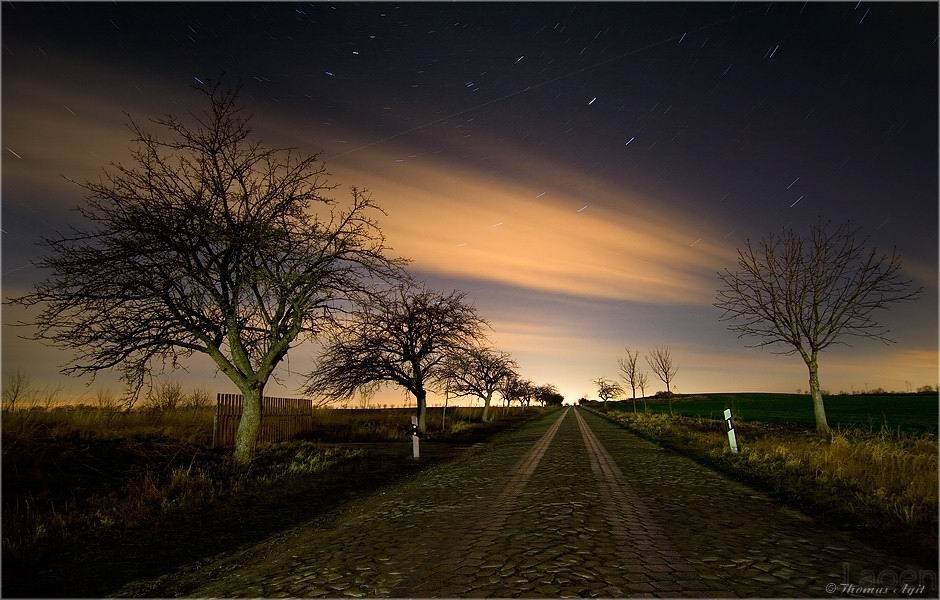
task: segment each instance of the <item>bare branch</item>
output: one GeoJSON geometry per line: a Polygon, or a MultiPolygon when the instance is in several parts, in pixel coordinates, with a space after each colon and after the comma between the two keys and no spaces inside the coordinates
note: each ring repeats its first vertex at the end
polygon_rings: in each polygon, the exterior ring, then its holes
{"type": "Polygon", "coordinates": [[[718,290],[715,306],[722,310],[722,319],[728,321],[728,327],[740,336],[757,339],[753,346],[785,345],[787,353],[800,353],[805,359],[846,337],[863,337],[891,343],[887,329],[875,320],[876,312],[895,302],[911,299],[920,293],[921,289],[912,289],[912,282],[902,276],[900,257],[895,252],[883,253],[868,247],[868,239],[861,236],[858,229],[846,223],[835,227],[820,221],[812,227],[809,236],[804,239],[791,229],[784,229],[780,236],[770,236],[753,245],[749,240],[744,249],[739,249],[737,268],[718,273],[723,286],[718,290]]]}
{"type": "Polygon", "coordinates": [[[667,392],[671,392],[671,385],[677,373],[677,369],[674,365],[670,350],[668,346],[660,346],[651,350],[646,358],[647,363],[656,376],[667,386],[667,392]]]}

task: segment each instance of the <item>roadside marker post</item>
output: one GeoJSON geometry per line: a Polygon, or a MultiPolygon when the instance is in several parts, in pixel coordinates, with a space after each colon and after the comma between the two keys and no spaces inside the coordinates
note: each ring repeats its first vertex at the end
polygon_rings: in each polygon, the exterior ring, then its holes
{"type": "Polygon", "coordinates": [[[418,429],[417,425],[418,421],[416,416],[412,416],[411,419],[412,441],[413,459],[419,459],[420,455],[419,446],[419,442],[418,429]]]}
{"type": "Polygon", "coordinates": [[[732,414],[731,409],[725,409],[724,416],[728,430],[727,433],[728,438],[730,447],[733,453],[738,453],[738,449],[735,432],[733,427],[732,418],[732,414]]]}

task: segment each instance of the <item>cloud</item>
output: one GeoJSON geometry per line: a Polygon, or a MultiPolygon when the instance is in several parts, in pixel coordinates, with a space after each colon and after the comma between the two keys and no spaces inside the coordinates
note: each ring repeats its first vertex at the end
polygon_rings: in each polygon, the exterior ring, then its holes
{"type": "Polygon", "coordinates": [[[390,243],[401,253],[414,259],[415,268],[436,274],[481,279],[543,291],[597,298],[693,304],[710,303],[714,272],[732,259],[731,250],[713,241],[719,238],[703,224],[686,222],[680,216],[651,208],[658,204],[623,191],[614,192],[582,175],[571,173],[561,186],[553,182],[562,168],[544,163],[526,179],[509,179],[461,166],[425,159],[398,166],[393,161],[397,153],[381,154],[363,152],[352,162],[331,163],[331,168],[346,181],[354,181],[371,189],[390,214],[382,222],[390,243]],[[552,194],[538,197],[539,189],[552,189],[552,194]],[[590,203],[589,210],[577,212],[586,203],[590,203]]]}
{"type": "MultiPolygon", "coordinates": [[[[678,385],[682,391],[790,390],[805,386],[806,373],[798,358],[780,357],[738,347],[709,312],[717,269],[733,263],[733,249],[723,242],[718,226],[676,211],[673,197],[650,198],[549,161],[504,141],[475,135],[473,144],[442,154],[427,153],[414,136],[372,146],[362,134],[324,126],[313,115],[283,113],[254,106],[257,135],[270,145],[295,145],[308,152],[324,150],[334,182],[368,187],[389,214],[381,220],[389,242],[399,254],[413,258],[415,271],[474,287],[474,299],[494,322],[493,343],[518,357],[523,373],[537,382],[555,382],[570,399],[591,392],[591,378],[616,375],[616,358],[626,343],[643,349],[658,343],[673,343],[680,370],[678,385]],[[512,287],[491,300],[486,293],[512,287]]],[[[93,67],[77,67],[75,79],[95,82],[86,86],[18,81],[4,95],[4,143],[24,158],[3,152],[4,257],[35,252],[30,237],[67,218],[64,209],[80,202],[82,192],[60,177],[93,178],[107,162],[127,158],[126,110],[141,120],[166,112],[181,112],[199,99],[183,86],[151,84],[141,92],[116,82],[122,74],[93,75],[93,67]],[[7,219],[11,205],[25,218],[7,219]]],[[[822,362],[824,385],[832,389],[859,387],[863,382],[901,389],[906,379],[918,384],[936,382],[937,350],[878,349],[867,353],[835,351],[822,362]]],[[[4,325],[4,368],[42,368],[41,378],[55,378],[55,365],[68,356],[19,339],[4,325]]],[[[291,353],[295,375],[285,373],[286,394],[296,390],[297,376],[313,362],[312,345],[291,353]]],[[[936,285],[936,266],[905,260],[906,270],[928,287],[936,285]]],[[[210,365],[195,361],[193,380],[215,371],[210,365]]],[[[224,377],[214,380],[215,389],[230,389],[224,377]]],[[[381,397],[401,401],[397,389],[381,397]]]]}
{"type": "MultiPolygon", "coordinates": [[[[538,290],[590,297],[658,302],[699,304],[710,302],[713,272],[731,259],[730,249],[714,241],[720,238],[703,223],[693,223],[663,208],[669,201],[642,198],[626,190],[608,188],[604,183],[491,141],[483,141],[472,150],[500,167],[496,169],[447,162],[432,155],[416,155],[413,148],[388,144],[347,154],[335,153],[328,165],[336,181],[370,188],[389,215],[381,220],[390,243],[402,255],[413,258],[415,267],[431,273],[484,279],[538,290]]],[[[156,113],[151,101],[140,98],[105,99],[93,92],[34,85],[19,88],[8,107],[6,139],[25,159],[4,158],[10,199],[41,190],[49,192],[48,206],[31,208],[55,212],[80,201],[82,192],[60,177],[93,178],[107,162],[127,158],[126,110],[141,120],[156,113]]],[[[256,117],[255,124],[261,138],[270,145],[295,144],[312,153],[318,140],[346,139],[350,144],[327,143],[329,148],[354,147],[365,138],[353,132],[324,131],[306,119],[296,122],[288,115],[267,112],[256,117]]],[[[177,99],[176,110],[185,109],[177,99]]]]}

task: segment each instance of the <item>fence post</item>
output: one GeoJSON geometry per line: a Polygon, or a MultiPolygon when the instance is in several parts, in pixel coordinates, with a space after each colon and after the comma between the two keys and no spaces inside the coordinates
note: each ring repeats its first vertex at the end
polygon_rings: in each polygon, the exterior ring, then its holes
{"type": "Polygon", "coordinates": [[[218,441],[219,414],[221,402],[221,394],[217,394],[217,399],[216,408],[213,417],[213,421],[212,442],[211,447],[216,449],[218,441]]]}

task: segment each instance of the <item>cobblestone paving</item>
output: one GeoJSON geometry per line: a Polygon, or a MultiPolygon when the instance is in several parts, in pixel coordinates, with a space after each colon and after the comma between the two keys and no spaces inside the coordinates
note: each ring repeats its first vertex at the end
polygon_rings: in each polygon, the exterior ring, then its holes
{"type": "Polygon", "coordinates": [[[664,450],[595,415],[580,410],[565,409],[496,437],[481,447],[380,494],[355,502],[329,528],[306,526],[193,574],[196,582],[180,589],[193,596],[405,597],[457,597],[784,596],[830,596],[824,585],[846,581],[844,564],[848,564],[850,582],[857,583],[863,571],[903,570],[904,565],[875,551],[847,535],[780,506],[762,494],[728,480],[693,461],[664,450]]]}
{"type": "Polygon", "coordinates": [[[860,584],[874,577],[897,592],[879,594],[883,596],[901,595],[903,580],[927,582],[925,592],[913,595],[937,597],[937,571],[925,569],[871,548],[847,533],[811,519],[740,483],[734,482],[695,462],[633,435],[605,419],[585,411],[583,416],[637,495],[643,498],[650,518],[659,524],[675,550],[687,558],[704,579],[726,586],[728,593],[742,596],[825,597],[842,595],[843,583],[860,584]]]}
{"type": "Polygon", "coordinates": [[[498,434],[487,443],[448,463],[429,469],[411,480],[384,492],[351,504],[329,529],[299,528],[290,534],[204,569],[187,579],[197,579],[196,584],[183,580],[179,589],[192,596],[251,597],[364,597],[387,596],[421,565],[431,565],[468,532],[480,526],[480,515],[493,516],[498,507],[493,500],[500,496],[537,445],[563,414],[556,412],[516,430],[498,434]]]}

